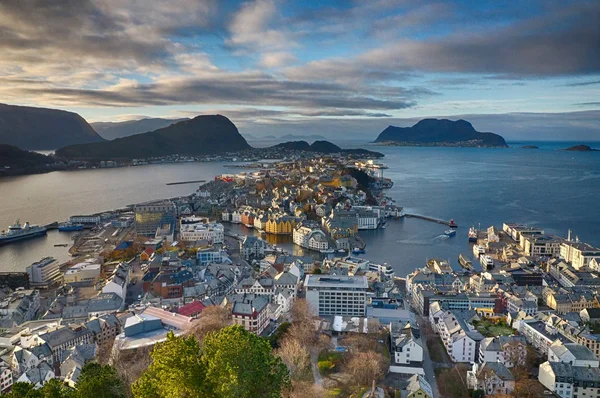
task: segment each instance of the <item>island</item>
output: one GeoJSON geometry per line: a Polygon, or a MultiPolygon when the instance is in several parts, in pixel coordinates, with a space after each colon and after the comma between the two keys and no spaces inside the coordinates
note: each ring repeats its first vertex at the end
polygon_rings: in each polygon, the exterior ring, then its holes
{"type": "Polygon", "coordinates": [[[471,123],[462,119],[454,121],[446,119],[423,119],[411,127],[403,127],[389,126],[379,134],[374,143],[382,145],[395,146],[432,146],[455,147],[488,147],[507,148],[508,146],[502,136],[488,132],[479,132],[475,130],[471,123]]]}
{"type": "Polygon", "coordinates": [[[526,145],[521,147],[524,149],[539,149],[539,147],[534,145],[526,145]]]}
{"type": "Polygon", "coordinates": [[[567,151],[572,151],[587,152],[591,152],[600,151],[600,150],[591,148],[590,146],[586,145],[577,145],[564,149],[567,151]]]}
{"type": "MultiPolygon", "coordinates": [[[[318,140],[310,144],[305,141],[293,141],[280,143],[271,147],[271,149],[289,151],[296,151],[317,153],[326,154],[331,154],[338,153],[349,156],[361,157],[380,158],[385,156],[382,153],[368,150],[362,148],[352,149],[343,149],[336,145],[326,140],[318,140]]],[[[258,151],[261,149],[255,149],[258,151]]]]}

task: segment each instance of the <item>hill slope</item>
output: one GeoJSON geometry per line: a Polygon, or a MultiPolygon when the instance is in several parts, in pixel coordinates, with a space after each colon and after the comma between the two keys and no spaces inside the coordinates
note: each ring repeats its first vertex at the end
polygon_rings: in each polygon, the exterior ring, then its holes
{"type": "Polygon", "coordinates": [[[92,123],[91,125],[97,133],[105,139],[110,140],[121,138],[137,134],[153,131],[181,121],[190,120],[187,118],[174,119],[152,118],[145,118],[147,119],[133,120],[122,122],[102,122],[92,123]]]}
{"type": "Polygon", "coordinates": [[[453,121],[445,119],[423,119],[411,127],[401,127],[389,126],[381,132],[375,141],[376,143],[389,142],[397,145],[446,146],[474,146],[497,147],[508,147],[503,137],[493,133],[483,133],[476,131],[468,121],[462,120],[453,121]]]}
{"type": "Polygon", "coordinates": [[[23,149],[51,150],[69,145],[104,141],[81,116],[75,113],[53,109],[28,107],[0,104],[0,143],[13,145],[23,149]]]}
{"type": "Polygon", "coordinates": [[[227,117],[220,115],[202,115],[190,120],[179,122],[154,131],[135,135],[106,142],[81,145],[75,145],[63,148],[56,152],[57,156],[74,159],[97,160],[146,158],[164,156],[176,154],[194,156],[238,151],[251,148],[244,138],[239,133],[235,125],[227,117]]]}
{"type": "Polygon", "coordinates": [[[273,146],[273,148],[295,151],[300,151],[320,153],[326,154],[341,153],[347,155],[352,155],[364,157],[383,157],[384,155],[378,152],[371,151],[364,149],[343,149],[329,141],[319,140],[309,144],[305,141],[293,141],[281,143],[273,146]]]}

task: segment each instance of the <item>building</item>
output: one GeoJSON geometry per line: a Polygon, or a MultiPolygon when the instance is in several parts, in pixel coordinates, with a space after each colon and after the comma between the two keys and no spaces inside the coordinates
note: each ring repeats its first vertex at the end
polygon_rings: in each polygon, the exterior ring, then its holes
{"type": "Polygon", "coordinates": [[[570,264],[576,269],[578,270],[582,268],[590,266],[591,261],[595,259],[600,259],[600,249],[584,243],[580,242],[567,240],[567,241],[562,242],[560,249],[560,257],[570,264]]]}
{"type": "Polygon", "coordinates": [[[206,249],[202,249],[198,250],[196,255],[199,265],[207,265],[213,263],[231,263],[231,261],[227,254],[225,250],[219,250],[212,248],[208,248],[206,249]]]}
{"type": "Polygon", "coordinates": [[[437,321],[437,329],[443,342],[447,352],[451,359],[455,362],[474,363],[479,355],[480,343],[484,338],[480,333],[461,316],[447,310],[437,321]]]}
{"type": "Polygon", "coordinates": [[[279,217],[271,217],[266,221],[264,231],[268,234],[285,235],[289,235],[293,234],[294,229],[296,225],[296,218],[289,216],[283,216],[279,217]]]}
{"type": "Polygon", "coordinates": [[[73,324],[75,325],[64,326],[52,331],[39,335],[39,344],[47,343],[51,350],[54,363],[60,363],[63,352],[72,347],[83,344],[91,344],[94,340],[94,333],[83,325],[73,324]]]}
{"type": "Polygon", "coordinates": [[[61,274],[58,261],[51,257],[47,257],[37,262],[33,263],[26,268],[31,286],[47,286],[58,280],[60,278],[61,274]]]}
{"type": "Polygon", "coordinates": [[[519,333],[525,337],[528,343],[530,344],[543,355],[547,355],[549,347],[559,338],[556,329],[548,325],[541,321],[534,319],[529,320],[524,320],[520,322],[519,333]]]}
{"type": "Polygon", "coordinates": [[[525,225],[510,223],[503,223],[503,231],[507,233],[515,241],[520,242],[521,234],[536,235],[543,235],[545,230],[538,228],[525,226],[525,225]]]}
{"type": "Polygon", "coordinates": [[[562,398],[570,398],[597,397],[600,392],[600,369],[598,368],[575,366],[567,363],[547,361],[541,364],[539,368],[538,380],[542,385],[562,398]]]}
{"type": "Polygon", "coordinates": [[[172,232],[175,226],[176,221],[177,209],[174,203],[169,200],[164,201],[150,202],[136,205],[134,208],[135,214],[135,227],[137,235],[155,236],[158,229],[164,229],[165,225],[169,225],[172,232]]]}
{"type": "Polygon", "coordinates": [[[191,223],[183,223],[183,219],[180,228],[179,239],[185,241],[193,242],[202,240],[206,240],[212,244],[221,244],[224,240],[224,228],[222,224],[218,223],[205,222],[191,223]]]}
{"type": "Polygon", "coordinates": [[[100,224],[101,220],[102,220],[100,215],[74,215],[69,218],[69,222],[73,224],[81,224],[85,225],[92,226],[100,224]]]}
{"type": "Polygon", "coordinates": [[[423,355],[423,342],[421,338],[421,334],[419,329],[412,326],[410,322],[404,322],[396,323],[392,322],[390,325],[390,346],[392,362],[390,366],[390,372],[403,373],[425,374],[422,367],[423,355]]]}
{"type": "Polygon", "coordinates": [[[0,393],[8,392],[13,383],[13,374],[9,365],[5,361],[0,361],[0,393]]]}
{"type": "Polygon", "coordinates": [[[304,248],[305,248],[317,251],[326,250],[329,248],[329,242],[325,233],[321,229],[317,223],[313,222],[304,221],[297,224],[293,231],[293,239],[294,243],[304,248]]]}
{"type": "Polygon", "coordinates": [[[597,368],[600,366],[599,360],[590,349],[580,344],[574,343],[563,343],[559,341],[555,341],[548,349],[548,362],[558,362],[567,363],[574,366],[590,367],[597,368]]]}
{"type": "Polygon", "coordinates": [[[518,365],[523,366],[525,365],[527,353],[526,349],[527,345],[526,339],[522,336],[498,336],[485,338],[481,341],[480,345],[478,361],[480,363],[487,363],[496,362],[501,363],[508,368],[511,368],[518,365]]]}
{"type": "Polygon", "coordinates": [[[304,286],[306,293],[306,299],[313,312],[319,316],[340,315],[365,317],[366,313],[367,296],[368,282],[366,276],[340,276],[318,275],[306,275],[304,286]]]}
{"type": "Polygon", "coordinates": [[[422,375],[415,374],[408,379],[408,384],[401,394],[402,398],[434,398],[433,391],[430,385],[422,375]]]}
{"type": "Polygon", "coordinates": [[[590,349],[596,356],[596,357],[600,358],[600,334],[582,333],[577,336],[577,343],[578,343],[590,349]]]}
{"type": "Polygon", "coordinates": [[[234,324],[240,325],[250,332],[260,336],[269,323],[269,313],[268,309],[269,301],[267,297],[261,295],[245,294],[243,295],[236,295],[231,300],[232,304],[232,319],[234,324]]]}
{"type": "Polygon", "coordinates": [[[240,241],[240,253],[243,258],[247,260],[254,258],[261,258],[265,256],[265,251],[269,248],[267,242],[257,237],[253,236],[245,236],[243,240],[240,241]]]}
{"type": "Polygon", "coordinates": [[[511,395],[515,387],[515,379],[509,369],[501,363],[493,362],[480,364],[474,363],[471,370],[467,372],[467,387],[474,390],[482,390],[488,396],[499,394],[511,395]]]}
{"type": "Polygon", "coordinates": [[[102,294],[114,293],[120,297],[124,302],[127,296],[127,289],[129,284],[130,278],[129,266],[126,262],[121,262],[115,269],[111,276],[110,275],[102,289],[102,294]]]}
{"type": "Polygon", "coordinates": [[[100,275],[101,271],[101,264],[97,259],[91,258],[76,264],[70,267],[64,274],[64,284],[85,282],[86,283],[91,283],[95,282],[100,275]]]}
{"type": "Polygon", "coordinates": [[[541,257],[559,257],[563,240],[563,239],[556,237],[544,235],[520,233],[520,245],[523,251],[526,256],[541,257]]]}

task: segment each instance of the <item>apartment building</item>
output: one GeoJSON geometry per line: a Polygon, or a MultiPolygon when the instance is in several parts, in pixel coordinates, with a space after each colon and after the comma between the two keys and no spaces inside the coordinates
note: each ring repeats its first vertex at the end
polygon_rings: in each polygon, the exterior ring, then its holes
{"type": "Polygon", "coordinates": [[[366,276],[341,276],[319,275],[307,275],[304,282],[304,286],[306,293],[306,299],[314,313],[320,316],[338,315],[349,316],[358,316],[362,317],[366,316],[367,297],[368,281],[366,276]]]}

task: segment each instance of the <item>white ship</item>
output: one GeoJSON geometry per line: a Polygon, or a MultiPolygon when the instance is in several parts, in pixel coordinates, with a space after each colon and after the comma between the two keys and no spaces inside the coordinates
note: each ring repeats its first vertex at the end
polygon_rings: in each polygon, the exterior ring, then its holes
{"type": "Polygon", "coordinates": [[[3,231],[0,235],[0,245],[14,242],[16,241],[28,239],[45,235],[47,231],[45,227],[43,227],[36,225],[31,225],[27,222],[23,225],[20,224],[19,219],[14,224],[9,226],[7,231],[3,231]]]}

